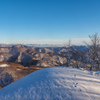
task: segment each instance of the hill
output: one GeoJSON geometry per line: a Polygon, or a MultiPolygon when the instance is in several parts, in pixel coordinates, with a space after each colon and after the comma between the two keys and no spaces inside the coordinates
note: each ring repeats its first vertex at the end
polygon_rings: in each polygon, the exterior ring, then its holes
{"type": "Polygon", "coordinates": [[[92,72],[80,69],[71,68],[65,67],[48,67],[50,68],[45,68],[34,72],[15,82],[1,89],[0,90],[0,100],[36,100],[58,100],[56,99],[65,100],[100,100],[100,89],[99,91],[100,85],[100,72],[92,72]]]}

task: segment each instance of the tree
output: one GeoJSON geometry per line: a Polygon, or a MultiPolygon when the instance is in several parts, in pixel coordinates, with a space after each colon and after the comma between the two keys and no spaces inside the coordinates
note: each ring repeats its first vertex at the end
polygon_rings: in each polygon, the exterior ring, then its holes
{"type": "Polygon", "coordinates": [[[71,49],[72,57],[74,61],[73,62],[73,66],[77,68],[81,67],[81,52],[74,46],[72,46],[71,49]]]}
{"type": "Polygon", "coordinates": [[[75,46],[71,46],[71,40],[68,41],[68,43],[66,44],[66,59],[67,59],[67,62],[66,65],[67,67],[70,67],[72,63],[73,64],[73,67],[79,68],[81,66],[81,62],[80,62],[81,61],[81,52],[75,46]],[[73,58],[71,59],[71,58],[73,58]],[[74,59],[72,60],[72,59],[74,59]]]}
{"type": "Polygon", "coordinates": [[[2,74],[0,80],[0,86],[2,87],[6,86],[11,83],[13,82],[13,78],[10,74],[6,72],[7,73],[2,74]]]}
{"type": "Polygon", "coordinates": [[[69,39],[68,43],[65,45],[66,49],[66,57],[67,61],[66,66],[69,67],[70,67],[71,61],[71,55],[72,57],[71,53],[71,49],[70,48],[71,44],[71,40],[69,39]]]}
{"type": "Polygon", "coordinates": [[[91,36],[89,34],[89,36],[91,43],[90,45],[85,42],[86,46],[87,44],[88,52],[88,58],[90,65],[90,71],[97,70],[99,69],[100,63],[100,39],[98,35],[98,33],[95,34],[91,36]]]}

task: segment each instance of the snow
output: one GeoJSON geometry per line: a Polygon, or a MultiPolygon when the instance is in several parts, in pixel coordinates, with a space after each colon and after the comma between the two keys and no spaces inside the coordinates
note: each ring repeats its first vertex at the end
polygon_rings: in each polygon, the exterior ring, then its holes
{"type": "Polygon", "coordinates": [[[17,68],[18,71],[21,71],[19,70],[21,69],[17,68]]]}
{"type": "Polygon", "coordinates": [[[0,67],[9,67],[10,65],[11,64],[7,65],[9,64],[0,64],[0,67]]]}
{"type": "Polygon", "coordinates": [[[66,67],[48,67],[50,68],[45,68],[34,72],[15,82],[1,89],[0,90],[0,100],[100,100],[100,72],[92,72],[81,69],[78,69],[66,67]]]}

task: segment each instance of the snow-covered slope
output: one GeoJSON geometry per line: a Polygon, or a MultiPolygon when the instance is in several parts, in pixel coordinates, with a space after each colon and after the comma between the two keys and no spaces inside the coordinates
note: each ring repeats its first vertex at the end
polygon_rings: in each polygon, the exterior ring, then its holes
{"type": "Polygon", "coordinates": [[[23,78],[13,83],[8,86],[1,89],[0,90],[0,100],[100,100],[100,72],[90,72],[85,70],[79,69],[70,68],[62,67],[50,67],[52,68],[47,68],[39,70],[30,74],[23,78]]]}

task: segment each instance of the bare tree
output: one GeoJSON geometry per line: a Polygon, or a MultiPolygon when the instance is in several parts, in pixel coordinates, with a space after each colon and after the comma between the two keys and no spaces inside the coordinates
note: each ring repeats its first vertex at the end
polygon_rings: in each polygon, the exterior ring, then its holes
{"type": "Polygon", "coordinates": [[[68,41],[68,43],[66,44],[66,58],[67,58],[67,63],[66,64],[67,67],[70,67],[72,63],[73,67],[79,68],[81,64],[80,60],[81,60],[81,52],[77,48],[75,48],[75,46],[71,46],[71,40],[68,41]],[[71,58],[73,58],[71,59],[71,58]],[[74,59],[72,60],[72,59],[74,59]]]}
{"type": "Polygon", "coordinates": [[[13,82],[13,78],[10,74],[6,72],[7,73],[2,74],[0,78],[0,87],[2,87],[6,86],[11,83],[13,82]]]}
{"type": "Polygon", "coordinates": [[[69,38],[68,44],[67,42],[65,46],[66,48],[66,57],[67,61],[66,66],[69,67],[70,67],[71,59],[71,55],[72,57],[71,53],[71,49],[70,48],[71,44],[71,40],[69,38]]]}
{"type": "Polygon", "coordinates": [[[82,54],[80,50],[74,46],[73,47],[72,45],[71,50],[73,60],[72,64],[73,62],[73,67],[74,67],[78,68],[82,66],[82,61],[81,63],[82,59],[82,54]]]}
{"type": "Polygon", "coordinates": [[[100,38],[98,37],[98,33],[95,34],[91,36],[89,36],[91,43],[90,45],[85,42],[86,46],[87,44],[88,52],[88,59],[90,63],[91,67],[90,65],[90,70],[93,71],[94,70],[98,70],[99,69],[100,61],[100,38]]]}

